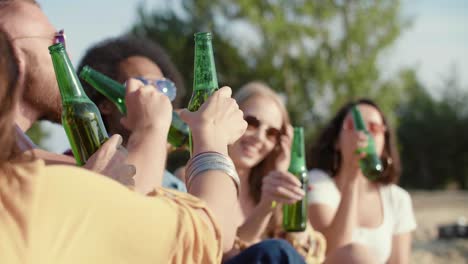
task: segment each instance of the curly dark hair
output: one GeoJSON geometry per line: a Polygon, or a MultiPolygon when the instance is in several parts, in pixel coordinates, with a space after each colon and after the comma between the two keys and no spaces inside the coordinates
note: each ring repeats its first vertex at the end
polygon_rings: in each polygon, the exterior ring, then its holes
{"type": "Polygon", "coordinates": [[[384,166],[384,170],[378,182],[385,184],[396,183],[399,179],[401,171],[400,160],[395,141],[395,134],[390,128],[386,119],[382,111],[375,102],[369,99],[362,98],[348,103],[342,107],[323,130],[315,143],[311,147],[307,156],[308,158],[308,166],[310,169],[315,168],[320,169],[326,172],[333,178],[339,171],[341,164],[341,156],[335,147],[339,137],[345,118],[353,106],[358,105],[369,105],[376,109],[380,114],[384,124],[387,128],[384,135],[385,140],[384,147],[381,157],[382,162],[384,166]]]}
{"type": "MultiPolygon", "coordinates": [[[[113,79],[117,80],[119,76],[119,72],[118,68],[120,63],[126,59],[133,56],[141,56],[147,58],[156,64],[161,70],[164,76],[174,82],[177,88],[177,96],[173,102],[174,107],[178,107],[185,94],[185,88],[183,78],[165,50],[157,43],[151,40],[145,38],[126,35],[125,36],[108,39],[101,42],[88,49],[77,69],[78,74],[83,67],[87,65],[98,71],[99,71],[113,79]]],[[[85,82],[82,82],[84,90],[91,100],[97,104],[106,98],[100,94],[85,82]]]]}

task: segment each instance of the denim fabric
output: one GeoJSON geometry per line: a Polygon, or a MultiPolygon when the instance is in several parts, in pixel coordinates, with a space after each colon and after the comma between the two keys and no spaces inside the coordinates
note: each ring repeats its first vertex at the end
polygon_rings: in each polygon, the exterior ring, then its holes
{"type": "Polygon", "coordinates": [[[246,249],[236,256],[232,258],[227,260],[224,264],[288,264],[306,264],[303,258],[287,241],[279,239],[271,239],[269,240],[265,240],[254,245],[246,249]]]}

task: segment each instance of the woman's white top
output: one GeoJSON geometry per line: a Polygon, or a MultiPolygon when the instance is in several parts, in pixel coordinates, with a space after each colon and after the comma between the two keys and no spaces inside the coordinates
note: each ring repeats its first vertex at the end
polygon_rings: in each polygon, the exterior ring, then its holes
{"type": "MultiPolygon", "coordinates": [[[[379,227],[371,228],[357,227],[353,232],[352,242],[362,244],[368,247],[381,263],[385,263],[390,256],[392,247],[392,236],[413,231],[416,227],[416,223],[411,200],[409,193],[398,186],[393,184],[382,185],[379,190],[383,207],[383,222],[379,227]]],[[[327,174],[320,170],[314,169],[309,172],[309,183],[312,187],[308,194],[308,204],[324,204],[329,206],[334,209],[338,208],[341,198],[341,194],[332,178],[327,174]]]]}

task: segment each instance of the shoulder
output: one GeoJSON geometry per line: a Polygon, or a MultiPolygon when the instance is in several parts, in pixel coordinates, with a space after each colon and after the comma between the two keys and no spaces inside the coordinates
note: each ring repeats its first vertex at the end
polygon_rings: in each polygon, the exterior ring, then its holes
{"type": "Polygon", "coordinates": [[[43,178],[43,189],[47,192],[47,203],[51,209],[58,203],[66,205],[68,216],[81,216],[93,211],[92,220],[90,215],[87,222],[100,223],[101,233],[110,230],[125,230],[128,226],[132,226],[132,234],[128,239],[128,244],[135,241],[144,241],[153,245],[161,259],[179,258],[184,260],[195,259],[198,264],[203,258],[210,259],[210,262],[217,262],[221,255],[221,232],[213,216],[204,202],[189,194],[161,188],[155,190],[146,197],[130,190],[126,187],[106,177],[78,167],[58,165],[52,166],[46,166],[42,174],[43,178]],[[179,246],[185,247],[184,251],[173,250],[179,246]],[[204,211],[207,217],[201,217],[200,210],[204,211]],[[136,227],[133,223],[139,223],[136,227]]]}
{"type": "Polygon", "coordinates": [[[333,180],[326,172],[319,169],[311,169],[308,174],[310,183],[334,183],[333,180]]]}
{"type": "Polygon", "coordinates": [[[399,186],[395,184],[390,184],[386,186],[384,186],[384,190],[388,193],[388,195],[391,200],[395,205],[410,204],[412,203],[410,194],[405,190],[399,186]]]}
{"type": "Polygon", "coordinates": [[[330,206],[334,208],[338,206],[341,198],[341,195],[335,183],[331,177],[325,172],[318,169],[314,169],[308,172],[309,180],[309,184],[310,190],[308,194],[308,200],[309,204],[325,204],[330,206]]]}
{"type": "Polygon", "coordinates": [[[402,188],[394,184],[389,184],[391,185],[383,186],[384,190],[385,196],[384,202],[388,203],[391,210],[391,214],[393,218],[394,225],[393,226],[393,234],[400,234],[412,231],[416,228],[417,225],[411,198],[410,194],[402,188]]]}

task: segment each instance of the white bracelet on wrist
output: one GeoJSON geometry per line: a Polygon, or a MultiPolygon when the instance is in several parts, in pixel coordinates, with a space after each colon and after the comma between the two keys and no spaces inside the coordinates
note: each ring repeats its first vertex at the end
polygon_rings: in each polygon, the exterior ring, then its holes
{"type": "Polygon", "coordinates": [[[197,176],[206,171],[211,170],[218,170],[223,172],[229,176],[233,180],[237,190],[237,195],[239,195],[240,189],[240,180],[232,160],[228,157],[220,153],[216,152],[204,152],[197,155],[190,159],[187,165],[186,170],[186,181],[187,187],[189,187],[193,179],[197,176]]]}

